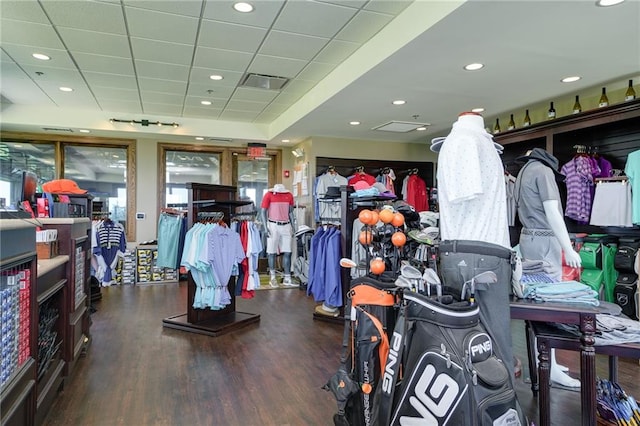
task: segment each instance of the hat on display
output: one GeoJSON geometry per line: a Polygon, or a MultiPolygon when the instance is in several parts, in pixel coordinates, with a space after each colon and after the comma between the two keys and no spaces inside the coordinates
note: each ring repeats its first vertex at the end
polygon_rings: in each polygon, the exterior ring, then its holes
{"type": "Polygon", "coordinates": [[[328,186],[326,193],[320,198],[327,199],[331,199],[340,198],[341,194],[340,187],[336,186],[328,186]]]}
{"type": "Polygon", "coordinates": [[[269,190],[270,192],[279,193],[283,193],[290,192],[290,191],[286,189],[286,187],[282,184],[275,184],[273,188],[269,190]]]}
{"type": "MultiPolygon", "coordinates": [[[[446,139],[446,137],[437,137],[432,139],[430,149],[433,153],[434,152],[438,153],[441,149],[442,145],[446,139]]],[[[499,152],[497,153],[502,154],[504,150],[504,146],[497,143],[497,142],[493,141],[494,148],[499,152]]]]}
{"type": "Polygon", "coordinates": [[[439,217],[439,213],[430,211],[421,211],[423,212],[419,212],[420,219],[420,223],[426,226],[437,226],[438,221],[439,217]]]}
{"type": "Polygon", "coordinates": [[[365,181],[362,180],[358,181],[353,184],[352,185],[354,189],[354,190],[358,191],[359,190],[364,190],[369,189],[372,187],[365,181]]]}
{"type": "Polygon", "coordinates": [[[312,228],[306,225],[300,225],[295,233],[296,238],[297,237],[305,233],[310,232],[314,232],[312,228]]]}
{"type": "Polygon", "coordinates": [[[376,188],[378,191],[380,196],[385,197],[395,197],[395,194],[387,188],[384,184],[380,182],[377,182],[372,185],[372,188],[376,188]]]}
{"type": "Polygon", "coordinates": [[[79,188],[76,182],[72,180],[68,179],[58,179],[47,182],[42,185],[43,192],[58,194],[56,193],[69,194],[86,194],[87,190],[79,188]]]}

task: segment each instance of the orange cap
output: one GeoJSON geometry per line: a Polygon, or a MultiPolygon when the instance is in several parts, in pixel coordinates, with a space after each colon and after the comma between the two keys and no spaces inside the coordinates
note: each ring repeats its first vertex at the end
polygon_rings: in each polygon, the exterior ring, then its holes
{"type": "Polygon", "coordinates": [[[47,182],[42,185],[43,191],[49,193],[62,193],[79,194],[83,194],[87,193],[87,190],[80,189],[75,181],[68,179],[60,179],[47,182]]]}

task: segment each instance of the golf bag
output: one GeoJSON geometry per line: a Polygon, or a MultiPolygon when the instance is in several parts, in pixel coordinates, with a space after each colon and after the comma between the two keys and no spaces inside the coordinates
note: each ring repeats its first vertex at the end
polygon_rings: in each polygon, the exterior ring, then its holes
{"type": "Polygon", "coordinates": [[[445,304],[417,293],[405,292],[403,296],[404,301],[390,343],[389,353],[376,400],[378,417],[375,421],[377,425],[492,426],[526,426],[527,422],[520,407],[506,367],[493,351],[493,341],[480,321],[479,308],[466,302],[456,302],[445,304]]]}
{"type": "Polygon", "coordinates": [[[353,279],[348,296],[348,303],[345,310],[345,326],[341,364],[337,372],[323,388],[334,392],[338,405],[338,413],[334,415],[335,426],[349,426],[372,425],[376,407],[374,403],[374,395],[379,384],[389,351],[389,335],[394,329],[397,316],[398,302],[398,288],[391,282],[385,282],[368,276],[353,279]]]}
{"type": "Polygon", "coordinates": [[[311,240],[314,234],[314,230],[307,227],[307,228],[297,232],[296,235],[296,257],[293,264],[293,274],[300,282],[301,286],[307,286],[309,279],[308,273],[309,271],[309,256],[311,245],[311,240]]]}

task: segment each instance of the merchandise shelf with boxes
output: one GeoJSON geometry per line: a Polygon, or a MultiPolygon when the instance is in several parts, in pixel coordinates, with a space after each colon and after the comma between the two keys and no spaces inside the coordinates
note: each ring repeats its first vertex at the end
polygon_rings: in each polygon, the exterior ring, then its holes
{"type": "Polygon", "coordinates": [[[157,245],[139,245],[136,249],[136,280],[137,284],[150,284],[159,283],[178,282],[179,278],[179,269],[159,267],[157,265],[158,250],[157,245]]]}

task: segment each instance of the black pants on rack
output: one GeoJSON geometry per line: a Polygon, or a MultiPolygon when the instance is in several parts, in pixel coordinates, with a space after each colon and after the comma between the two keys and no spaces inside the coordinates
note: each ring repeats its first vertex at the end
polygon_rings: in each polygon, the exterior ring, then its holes
{"type": "Polygon", "coordinates": [[[480,273],[487,271],[493,271],[497,277],[497,283],[485,285],[476,285],[475,298],[480,309],[480,319],[487,329],[495,343],[493,349],[497,356],[503,360],[513,383],[514,377],[514,369],[511,333],[510,326],[510,312],[509,301],[511,289],[512,267],[514,258],[512,250],[498,245],[479,241],[456,240],[441,242],[439,246],[440,260],[440,268],[443,284],[461,291],[464,283],[480,273]]]}

